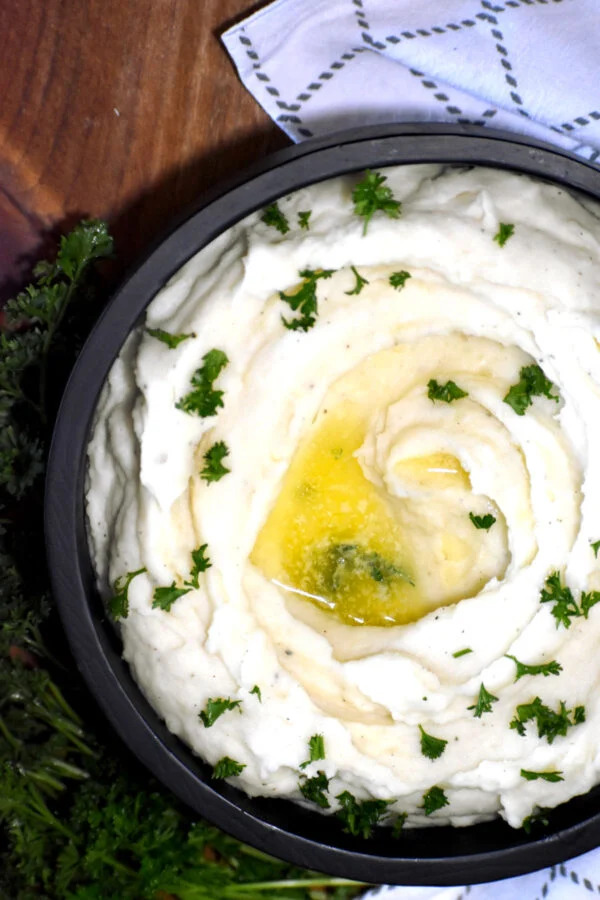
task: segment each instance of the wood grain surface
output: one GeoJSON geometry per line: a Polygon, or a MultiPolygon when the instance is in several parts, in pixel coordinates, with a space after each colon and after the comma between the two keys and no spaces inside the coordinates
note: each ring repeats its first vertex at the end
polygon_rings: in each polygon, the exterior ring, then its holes
{"type": "Polygon", "coordinates": [[[165,224],[210,186],[288,141],[243,87],[218,36],[227,26],[257,8],[246,0],[0,0],[0,289],[6,296],[29,271],[32,259],[44,252],[44,243],[83,216],[107,217],[115,234],[121,271],[165,228],[165,224]]]}

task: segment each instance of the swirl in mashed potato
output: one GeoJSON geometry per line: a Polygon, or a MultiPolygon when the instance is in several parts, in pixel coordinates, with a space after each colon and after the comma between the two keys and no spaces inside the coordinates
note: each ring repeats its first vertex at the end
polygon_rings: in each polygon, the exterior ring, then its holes
{"type": "Polygon", "coordinates": [[[322,771],[330,812],[339,809],[339,794],[390,801],[383,822],[406,812],[408,825],[473,823],[500,814],[516,828],[539,807],[554,807],[600,782],[600,605],[593,609],[600,571],[592,544],[600,538],[600,228],[597,207],[553,186],[507,172],[410,166],[386,170],[387,182],[403,209],[398,220],[376,213],[365,234],[351,202],[357,175],[310,187],[278,202],[291,227],[284,236],[254,213],[186,263],[149,305],[145,326],[194,335],[171,349],[141,328],[129,337],[101,395],[89,451],[88,517],[92,556],[105,594],[123,573],[145,568],[129,585],[129,614],[121,622],[125,655],[141,687],[170,729],[212,765],[227,756],[244,767],[231,781],[250,794],[293,798],[316,809],[300,788],[322,771]],[[224,406],[205,419],[177,408],[205,354],[216,347],[229,359],[218,378],[224,406]],[[316,282],[316,323],[305,332],[284,327],[291,311],[280,292],[293,297],[307,271],[335,270],[316,282]],[[190,583],[191,552],[204,544],[212,566],[167,610],[152,605],[157,587],[190,583]],[[535,395],[522,415],[504,400],[530,366],[539,366],[552,389],[535,395]],[[227,446],[227,473],[212,483],[200,477],[206,452],[221,440],[227,446]],[[214,697],[241,701],[207,728],[199,715],[214,697]],[[561,619],[555,603],[541,600],[551,578],[576,609],[561,619]],[[551,734],[528,712],[538,704],[564,720],[551,734]],[[322,735],[325,757],[302,768],[313,735],[322,735]],[[446,806],[430,813],[423,798],[434,786],[443,790],[446,806]],[[453,381],[461,396],[444,403],[430,387],[453,381]],[[446,743],[439,755],[423,753],[423,732],[446,743]],[[505,245],[494,239],[502,222],[515,226],[505,245]],[[552,667],[517,678],[517,660],[528,666],[552,667]],[[296,227],[297,213],[310,209],[310,229],[296,227]],[[482,687],[493,699],[477,709],[482,687]]]}

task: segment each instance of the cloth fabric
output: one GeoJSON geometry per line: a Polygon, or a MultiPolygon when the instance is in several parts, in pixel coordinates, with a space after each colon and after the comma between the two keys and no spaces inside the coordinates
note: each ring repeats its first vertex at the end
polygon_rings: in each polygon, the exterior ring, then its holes
{"type": "Polygon", "coordinates": [[[223,34],[223,40],[246,87],[275,122],[296,142],[362,124],[426,121],[475,124],[514,131],[570,149],[592,162],[600,157],[600,96],[599,92],[600,6],[598,0],[345,0],[277,0],[223,34]]]}
{"type": "MultiPolygon", "coordinates": [[[[517,132],[567,148],[591,162],[600,161],[600,0],[339,0],[277,0],[225,32],[222,38],[246,87],[275,122],[296,142],[358,125],[394,122],[436,121],[474,124],[517,132]]],[[[525,876],[496,883],[455,888],[383,888],[368,895],[379,900],[575,900],[600,893],[600,849],[561,865],[525,876]]]]}

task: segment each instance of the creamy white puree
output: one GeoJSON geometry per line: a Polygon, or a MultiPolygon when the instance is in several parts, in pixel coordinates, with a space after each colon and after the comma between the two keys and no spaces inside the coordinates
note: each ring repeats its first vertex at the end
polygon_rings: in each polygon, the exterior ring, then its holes
{"type": "Polygon", "coordinates": [[[409,825],[465,825],[500,814],[515,828],[537,807],[554,807],[600,782],[600,605],[561,628],[539,596],[549,573],[557,569],[574,593],[600,588],[600,566],[589,543],[600,539],[600,224],[597,208],[558,188],[520,176],[487,169],[453,170],[414,166],[386,170],[387,180],[403,210],[397,221],[376,213],[365,236],[351,205],[355,175],[307,188],[279,202],[292,227],[284,237],[253,214],[199,253],[177,273],[147,308],[146,326],[197,335],[172,350],[140,329],[129,338],[103,389],[89,451],[88,518],[93,559],[106,597],[118,576],[145,567],[129,588],[130,613],[121,623],[125,655],[141,688],[169,728],[212,765],[226,755],[246,766],[232,782],[252,795],[289,797],[306,804],[298,789],[311,735],[323,734],[327,758],[304,769],[304,776],[326,773],[332,810],[344,789],[361,798],[393,799],[389,816],[406,811],[409,825]],[[358,457],[364,476],[400,509],[408,497],[406,533],[427,558],[415,559],[416,574],[438,598],[464,579],[480,579],[475,594],[402,625],[383,627],[344,625],[278,585],[249,560],[302,438],[324,418],[324,403],[344,395],[344,382],[365,366],[363,381],[348,382],[373,410],[358,457]],[[224,408],[205,420],[176,409],[205,353],[217,347],[230,359],[215,385],[224,392],[224,408]],[[409,483],[401,475],[402,461],[434,453],[453,454],[470,477],[468,496],[409,483]],[[551,708],[585,706],[586,720],[550,744],[528,722],[525,737],[508,727],[517,706],[538,697],[551,708]],[[294,316],[277,294],[292,289],[302,269],[336,269],[331,279],[318,281],[318,322],[307,334],[284,329],[281,316],[294,316]],[[502,400],[522,366],[538,363],[560,392],[560,404],[539,396],[521,418],[502,400]],[[206,542],[212,566],[167,613],[151,606],[154,589],[189,578],[191,550],[206,542]],[[443,570],[435,529],[443,527],[477,549],[462,568],[443,570]],[[203,452],[220,439],[227,443],[229,475],[210,485],[198,477],[203,452]],[[432,402],[426,394],[428,379],[454,380],[469,396],[449,404],[432,402]],[[505,653],[531,664],[559,660],[561,675],[515,677],[515,665],[505,653]],[[242,700],[207,729],[198,718],[209,698],[242,700]],[[449,743],[440,758],[430,761],[420,751],[418,726],[449,743]],[[421,798],[434,784],[444,789],[450,805],[426,818],[421,798]],[[482,685],[500,699],[479,719],[470,710],[482,685]],[[474,530],[467,511],[494,511],[498,521],[489,532],[474,530]],[[520,769],[563,772],[563,782],[526,781],[520,769]],[[502,248],[493,239],[501,222],[514,224],[514,234],[502,248]],[[389,274],[402,269],[412,274],[402,291],[389,286],[389,274]],[[354,285],[353,264],[369,282],[357,296],[346,294],[354,285]],[[309,231],[296,227],[299,210],[312,210],[309,231]],[[467,646],[474,652],[456,659],[452,654],[467,646]]]}

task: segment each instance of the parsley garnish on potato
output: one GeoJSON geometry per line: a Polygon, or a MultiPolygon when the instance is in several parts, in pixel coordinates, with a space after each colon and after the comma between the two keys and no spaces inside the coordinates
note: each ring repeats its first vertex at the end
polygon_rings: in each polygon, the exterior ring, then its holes
{"type": "Polygon", "coordinates": [[[475,704],[466,708],[469,710],[474,710],[473,716],[480,719],[484,713],[492,712],[492,703],[497,702],[498,698],[486,690],[482,682],[476,703],[475,704]]]}
{"type": "Polygon", "coordinates": [[[600,548],[600,540],[596,540],[598,541],[590,542],[590,545],[594,553],[595,558],[599,557],[598,556],[598,552],[600,548]]]}
{"type": "Polygon", "coordinates": [[[561,624],[568,629],[571,625],[571,619],[582,614],[569,588],[561,584],[560,572],[556,571],[547,577],[544,588],[542,589],[540,597],[540,602],[545,603],[554,603],[551,612],[555,619],[557,629],[561,624]]]}
{"type": "Polygon", "coordinates": [[[147,571],[146,568],[141,568],[131,573],[128,573],[116,579],[114,586],[114,593],[108,603],[109,611],[114,620],[117,621],[128,616],[129,608],[128,592],[131,581],[139,575],[147,571]]]}
{"type": "Polygon", "coordinates": [[[260,703],[261,702],[262,704],[262,696],[260,688],[258,685],[253,685],[255,686],[251,689],[250,694],[253,694],[257,696],[260,703]]]}
{"type": "Polygon", "coordinates": [[[346,295],[356,295],[360,294],[362,290],[365,285],[369,284],[369,282],[366,278],[362,277],[354,266],[351,266],[351,269],[355,277],[355,283],[354,287],[350,290],[345,292],[346,295]]]}
{"type": "Polygon", "coordinates": [[[405,285],[407,280],[412,277],[410,273],[405,270],[401,270],[391,274],[389,278],[389,282],[391,286],[397,290],[401,290],[405,285]]]}
{"type": "Polygon", "coordinates": [[[214,443],[204,455],[205,464],[200,473],[200,477],[208,483],[214,482],[219,480],[232,470],[223,465],[222,460],[229,455],[229,450],[224,440],[214,443]]]}
{"type": "Polygon", "coordinates": [[[506,657],[514,661],[516,668],[515,682],[524,676],[531,675],[531,676],[540,675],[547,677],[551,675],[558,675],[562,670],[561,664],[557,661],[551,661],[544,664],[530,665],[522,663],[514,655],[506,654],[506,657]]]}
{"type": "Polygon", "coordinates": [[[204,710],[199,713],[199,717],[206,728],[212,727],[217,719],[227,711],[239,708],[241,704],[241,700],[232,700],[229,698],[212,698],[208,700],[204,710]]]}
{"type": "Polygon", "coordinates": [[[468,392],[463,391],[453,380],[448,380],[445,384],[441,385],[436,379],[430,379],[428,383],[428,398],[434,402],[439,401],[449,403],[462,398],[468,396],[468,392]]]}
{"type": "Polygon", "coordinates": [[[176,403],[176,408],[190,414],[194,414],[204,418],[214,416],[219,408],[223,407],[223,391],[215,390],[213,386],[219,375],[229,362],[227,355],[219,349],[213,349],[204,355],[202,366],[196,370],[191,379],[192,390],[176,403]]]}
{"type": "Polygon", "coordinates": [[[423,729],[422,725],[419,725],[420,735],[420,745],[422,754],[427,758],[431,760],[434,760],[440,757],[443,753],[449,741],[443,739],[437,738],[429,734],[423,729]]]}
{"type": "Polygon", "coordinates": [[[438,786],[434,786],[423,795],[423,806],[421,807],[424,811],[426,816],[432,815],[433,813],[450,804],[443,789],[438,786]]]}
{"type": "Polygon", "coordinates": [[[298,273],[303,280],[302,284],[291,293],[279,292],[280,299],[287,303],[294,312],[299,312],[300,316],[294,319],[287,320],[282,316],[283,325],[290,330],[300,330],[306,332],[316,324],[317,306],[316,284],[319,279],[328,279],[334,274],[334,270],[320,270],[314,271],[306,268],[298,273]]]}
{"type": "Polygon", "coordinates": [[[325,759],[325,755],[324,738],[322,734],[314,734],[309,740],[309,759],[299,765],[301,769],[305,769],[312,762],[323,760],[325,759]]]}
{"type": "Polygon", "coordinates": [[[191,587],[178,588],[174,580],[171,585],[167,587],[159,587],[155,589],[153,597],[152,608],[159,608],[168,612],[176,600],[190,592],[191,587]]]}
{"type": "Polygon", "coordinates": [[[560,701],[558,712],[543,704],[540,698],[536,697],[531,703],[517,705],[515,716],[510,724],[510,728],[516,730],[519,735],[526,736],[525,724],[530,721],[535,721],[539,738],[545,737],[551,745],[557,736],[566,736],[568,728],[585,722],[585,708],[581,705],[572,710],[568,710],[564,701],[560,701]]]}
{"type": "Polygon", "coordinates": [[[206,543],[192,551],[192,567],[189,581],[184,582],[186,586],[195,589],[199,589],[199,574],[203,573],[213,565],[206,554],[207,546],[206,543]]]}
{"type": "Polygon", "coordinates": [[[275,202],[264,209],[261,219],[265,224],[274,228],[284,235],[290,230],[289,222],[280,209],[277,202],[275,202]]]}
{"type": "Polygon", "coordinates": [[[299,790],[306,799],[325,809],[329,808],[330,804],[326,794],[329,788],[329,780],[323,771],[318,771],[315,777],[307,778],[299,784],[299,790]]]}
{"type": "Polygon", "coordinates": [[[470,512],[469,517],[472,523],[476,529],[489,530],[497,520],[492,514],[486,514],[482,516],[476,515],[470,512]]]}
{"type": "Polygon", "coordinates": [[[309,230],[310,226],[310,222],[309,221],[312,213],[311,209],[307,211],[298,211],[298,223],[300,228],[304,230],[309,230]]]}
{"type": "Polygon", "coordinates": [[[520,774],[523,778],[530,781],[537,780],[542,780],[553,783],[564,781],[563,773],[559,771],[550,771],[540,772],[521,769],[520,774]]]}
{"type": "Polygon", "coordinates": [[[215,765],[212,772],[212,779],[220,780],[240,775],[244,768],[246,768],[246,764],[242,764],[225,755],[215,765]]]}
{"type": "Polygon", "coordinates": [[[385,813],[392,800],[372,800],[358,801],[349,791],[345,791],[335,797],[340,801],[341,807],[336,814],[343,824],[343,830],[352,835],[368,839],[372,834],[373,829],[385,813]]]}
{"type": "Polygon", "coordinates": [[[535,812],[528,816],[524,819],[521,826],[524,831],[528,834],[531,832],[532,828],[539,825],[545,827],[549,825],[548,815],[552,810],[548,808],[541,807],[537,807],[535,812]]]}
{"type": "Polygon", "coordinates": [[[493,240],[497,242],[501,248],[504,246],[509,238],[513,235],[514,231],[514,225],[506,223],[499,223],[498,231],[494,237],[493,240]]]}
{"type": "Polygon", "coordinates": [[[401,211],[401,203],[394,198],[391,188],[385,184],[388,178],[380,173],[366,170],[363,179],[356,184],[352,194],[355,214],[364,219],[363,235],[367,233],[368,226],[375,212],[380,211],[391,218],[399,218],[401,211]]]}
{"type": "Polygon", "coordinates": [[[179,344],[188,339],[196,337],[195,333],[177,334],[173,334],[160,328],[146,328],[146,332],[152,337],[162,342],[171,349],[175,349],[179,344]]]}
{"type": "Polygon", "coordinates": [[[581,593],[581,613],[585,619],[587,619],[591,608],[600,602],[600,592],[596,591],[586,592],[585,591],[581,593]]]}
{"type": "Polygon", "coordinates": [[[392,829],[392,836],[395,838],[401,837],[400,836],[403,831],[405,823],[408,817],[408,813],[404,812],[398,814],[396,819],[393,824],[392,829]]]}
{"type": "Polygon", "coordinates": [[[464,656],[469,654],[473,652],[471,648],[465,648],[460,650],[453,653],[452,656],[456,659],[464,656]]]}
{"type": "Polygon", "coordinates": [[[517,415],[523,416],[526,410],[532,405],[534,396],[544,396],[559,403],[559,396],[551,393],[555,386],[545,375],[540,366],[535,364],[521,368],[519,382],[511,387],[504,398],[504,402],[511,406],[517,415]]]}

